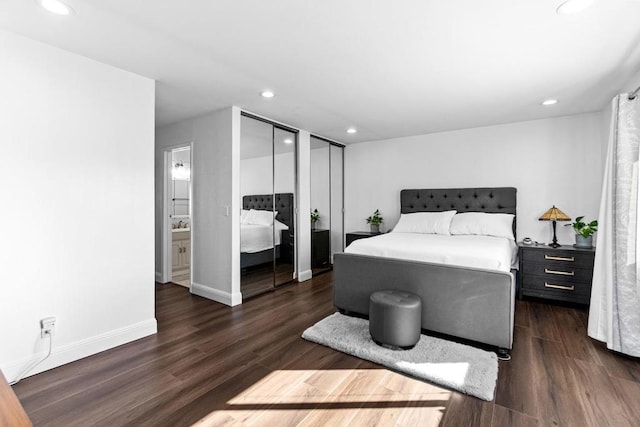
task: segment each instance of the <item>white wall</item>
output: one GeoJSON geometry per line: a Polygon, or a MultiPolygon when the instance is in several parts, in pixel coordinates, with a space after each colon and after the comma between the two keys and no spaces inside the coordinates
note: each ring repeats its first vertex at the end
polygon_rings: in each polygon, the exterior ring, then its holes
{"type": "Polygon", "coordinates": [[[239,278],[239,171],[239,125],[240,111],[235,106],[223,110],[184,121],[158,129],[156,141],[156,272],[161,271],[161,252],[163,151],[169,147],[192,141],[193,145],[192,158],[192,205],[193,211],[191,220],[192,230],[192,292],[228,305],[235,305],[241,302],[239,278]]]}
{"type": "MultiPolygon", "coordinates": [[[[345,154],[345,232],[367,229],[365,218],[378,208],[385,219],[384,228],[391,229],[399,218],[399,192],[406,188],[444,188],[510,186],[518,188],[518,239],[528,236],[538,241],[549,242],[551,238],[551,223],[537,221],[538,217],[554,204],[573,218],[585,214],[588,220],[597,218],[603,172],[603,162],[602,113],[587,114],[493,126],[348,145],[345,154]]],[[[558,238],[561,243],[575,243],[571,227],[558,226],[558,238]]]]}
{"type": "Polygon", "coordinates": [[[326,148],[312,148],[310,152],[310,172],[311,192],[310,196],[311,202],[311,210],[318,209],[320,216],[317,226],[318,229],[331,229],[331,195],[330,158],[329,143],[324,142],[326,148]]]}
{"type": "Polygon", "coordinates": [[[31,373],[51,368],[156,332],[154,313],[153,232],[154,81],[0,30],[0,139],[6,159],[0,184],[2,237],[0,248],[3,275],[0,295],[0,366],[9,380],[13,379],[26,364],[44,353],[48,341],[40,339],[40,319],[49,316],[57,317],[52,357],[31,373]]]}
{"type": "Polygon", "coordinates": [[[240,180],[241,196],[247,195],[268,194],[272,194],[274,188],[276,193],[295,193],[295,165],[294,152],[292,152],[263,157],[252,158],[241,160],[240,180]],[[273,176],[274,164],[275,162],[277,172],[273,176]]]}

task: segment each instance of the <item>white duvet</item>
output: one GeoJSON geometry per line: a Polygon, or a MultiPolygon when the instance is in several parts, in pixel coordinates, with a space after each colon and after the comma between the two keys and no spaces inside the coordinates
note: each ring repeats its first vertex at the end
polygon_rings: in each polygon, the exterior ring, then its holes
{"type": "Polygon", "coordinates": [[[515,268],[517,259],[517,247],[513,240],[498,237],[471,235],[459,235],[451,236],[447,235],[392,232],[373,237],[354,241],[344,251],[348,253],[402,259],[458,266],[487,269],[509,272],[511,268],[515,268]]]}
{"type": "Polygon", "coordinates": [[[241,253],[254,253],[263,251],[274,247],[274,233],[275,235],[275,246],[280,245],[281,243],[281,231],[289,228],[285,225],[278,221],[275,221],[275,234],[273,231],[271,225],[241,224],[241,253]]]}

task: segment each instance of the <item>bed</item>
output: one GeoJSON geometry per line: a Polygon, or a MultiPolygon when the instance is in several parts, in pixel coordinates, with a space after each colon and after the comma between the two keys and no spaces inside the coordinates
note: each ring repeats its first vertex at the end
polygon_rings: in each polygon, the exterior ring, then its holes
{"type": "MultiPolygon", "coordinates": [[[[418,294],[422,300],[422,329],[495,347],[503,358],[508,358],[508,352],[512,347],[515,298],[515,274],[511,269],[513,261],[501,261],[499,266],[492,264],[491,257],[470,266],[444,264],[438,260],[428,262],[418,259],[404,259],[397,252],[390,254],[366,255],[351,253],[340,253],[334,255],[334,305],[340,312],[368,316],[369,297],[372,292],[385,289],[402,290],[418,294]]],[[[494,188],[430,189],[402,190],[400,196],[402,214],[455,210],[459,213],[476,212],[513,214],[512,231],[515,242],[516,189],[511,187],[494,188]]],[[[377,236],[384,240],[387,235],[377,236]]]]}
{"type": "MultiPolygon", "coordinates": [[[[278,222],[275,226],[275,234],[271,225],[241,224],[241,269],[273,262],[275,248],[275,258],[291,262],[293,257],[292,238],[294,234],[294,201],[292,193],[275,193],[275,209],[278,213],[275,218],[278,222]]],[[[247,211],[252,210],[272,212],[274,208],[274,195],[245,195],[242,199],[242,209],[247,211]]]]}

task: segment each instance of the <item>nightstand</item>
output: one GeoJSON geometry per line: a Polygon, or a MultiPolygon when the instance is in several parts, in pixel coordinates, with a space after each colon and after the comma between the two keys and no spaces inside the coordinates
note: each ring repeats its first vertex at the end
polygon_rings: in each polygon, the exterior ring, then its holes
{"type": "Polygon", "coordinates": [[[519,267],[518,278],[519,288],[518,297],[529,296],[588,305],[590,301],[591,287],[595,252],[595,248],[589,249],[576,248],[572,246],[561,246],[557,248],[542,245],[536,246],[519,244],[519,267]]]}
{"type": "Polygon", "coordinates": [[[311,262],[312,268],[319,268],[328,266],[330,263],[330,231],[326,229],[318,229],[312,230],[311,237],[311,262]]]}
{"type": "Polygon", "coordinates": [[[348,246],[354,241],[360,239],[372,237],[381,234],[380,232],[376,233],[364,231],[356,231],[358,232],[354,232],[346,233],[346,246],[348,246]]]}

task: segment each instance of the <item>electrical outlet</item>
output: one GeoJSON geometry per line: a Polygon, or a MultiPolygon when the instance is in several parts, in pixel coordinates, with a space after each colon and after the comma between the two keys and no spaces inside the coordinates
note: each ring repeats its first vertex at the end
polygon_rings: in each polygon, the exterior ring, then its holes
{"type": "Polygon", "coordinates": [[[47,335],[54,335],[56,318],[54,317],[47,317],[40,320],[41,328],[41,338],[43,338],[47,335]]]}

